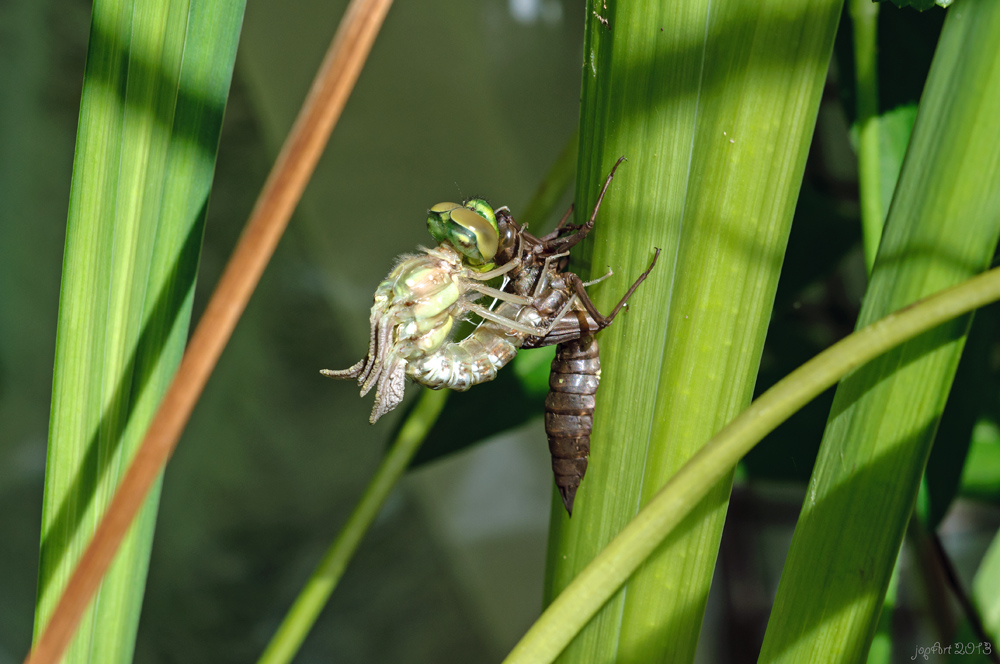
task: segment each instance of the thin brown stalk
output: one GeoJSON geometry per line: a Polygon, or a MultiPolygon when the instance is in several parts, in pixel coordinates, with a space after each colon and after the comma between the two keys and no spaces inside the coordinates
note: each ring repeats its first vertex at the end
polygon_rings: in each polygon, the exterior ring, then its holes
{"type": "Polygon", "coordinates": [[[194,333],[175,376],[145,436],[94,535],[68,583],[51,618],[24,663],[28,664],[56,664],[65,650],[135,516],[172,453],[214,367],[282,235],[349,96],[389,8],[392,0],[352,0],[343,18],[294,125],[272,169],[231,258],[194,333]]]}

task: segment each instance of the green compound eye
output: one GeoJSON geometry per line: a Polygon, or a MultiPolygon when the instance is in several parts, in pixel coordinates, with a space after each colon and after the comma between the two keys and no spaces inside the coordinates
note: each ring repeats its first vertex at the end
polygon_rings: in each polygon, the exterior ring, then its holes
{"type": "Polygon", "coordinates": [[[489,222],[495,229],[497,226],[496,219],[492,208],[488,202],[482,199],[469,199],[464,204],[465,207],[475,212],[480,216],[489,221],[489,222]]]}
{"type": "MultiPolygon", "coordinates": [[[[491,225],[489,221],[479,214],[467,208],[460,208],[451,211],[451,219],[459,226],[468,233],[466,237],[472,241],[467,245],[470,252],[468,257],[477,259],[481,257],[484,262],[492,259],[496,253],[498,244],[498,232],[495,224],[491,225]],[[471,256],[472,249],[477,250],[478,256],[471,256]]],[[[456,240],[458,235],[456,228],[456,240]]]]}
{"type": "Polygon", "coordinates": [[[463,205],[447,202],[437,204],[429,209],[427,223],[429,231],[437,242],[449,242],[475,266],[480,266],[489,263],[497,252],[499,237],[494,214],[488,203],[480,199],[474,199],[463,205]]]}
{"type": "Polygon", "coordinates": [[[443,202],[435,205],[428,210],[427,226],[430,233],[437,242],[449,241],[449,224],[452,210],[462,208],[461,204],[450,202],[443,202]]]}

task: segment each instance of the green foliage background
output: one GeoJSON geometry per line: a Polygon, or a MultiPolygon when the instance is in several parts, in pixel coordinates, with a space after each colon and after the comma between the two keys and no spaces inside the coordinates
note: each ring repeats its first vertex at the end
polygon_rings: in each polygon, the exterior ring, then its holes
{"type": "MultiPolygon", "coordinates": [[[[407,2],[394,6],[307,195],[204,396],[166,476],[135,661],[244,662],[257,656],[377,464],[394,421],[372,428],[353,385],[324,382],[317,368],[350,366],[364,351],[371,292],[398,254],[427,241],[422,210],[436,201],[480,194],[519,213],[575,130],[579,106],[582,29],[581,8],[568,0],[484,1],[419,7],[407,2]]],[[[538,414],[539,395],[510,377],[494,386],[453,397],[431,441],[459,448],[498,432],[504,439],[418,468],[391,498],[304,648],[303,661],[479,661],[500,659],[539,611],[551,481],[538,414]]],[[[68,0],[12,0],[0,11],[0,239],[0,663],[18,661],[29,645],[37,556],[39,513],[66,207],[89,19],[88,7],[68,0]]],[[[849,127],[852,111],[850,26],[845,17],[838,35],[836,71],[825,91],[758,378],[758,391],[852,328],[865,284],[849,127]]],[[[346,3],[255,2],[247,11],[209,212],[194,319],[222,267],[346,3]]],[[[806,409],[752,452],[739,473],[708,611],[701,656],[719,662],[759,648],[776,579],[829,409],[829,400],[806,409]]],[[[957,482],[956,457],[973,441],[963,492],[995,502],[998,456],[996,311],[978,318],[956,386],[961,412],[950,404],[940,428],[952,452],[931,467],[951,467],[951,480],[929,480],[924,497],[940,519],[957,482]]],[[[886,141],[904,142],[944,11],[918,13],[882,8],[882,108],[886,141]]],[[[997,514],[964,504],[958,511],[965,525],[952,542],[968,575],[988,542],[997,514]]],[[[913,640],[935,633],[923,616],[912,623],[913,640]]],[[[520,361],[545,368],[538,351],[520,361]]]]}

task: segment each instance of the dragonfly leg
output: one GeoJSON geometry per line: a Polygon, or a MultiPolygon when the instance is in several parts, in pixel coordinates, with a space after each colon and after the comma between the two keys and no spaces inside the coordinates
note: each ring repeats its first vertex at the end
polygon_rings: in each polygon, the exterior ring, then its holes
{"type": "Polygon", "coordinates": [[[502,326],[505,328],[532,336],[544,336],[545,332],[541,331],[539,327],[524,323],[499,315],[485,307],[477,304],[471,304],[466,307],[468,311],[472,312],[484,319],[502,326]]]}
{"type": "Polygon", "coordinates": [[[569,255],[568,251],[548,256],[545,260],[539,277],[532,296],[536,298],[539,297],[548,286],[550,271],[550,266],[551,262],[560,260],[562,258],[569,255]]]}
{"type": "Polygon", "coordinates": [[[599,325],[599,330],[608,327],[638,287],[648,276],[655,265],[660,253],[660,249],[656,248],[654,257],[648,268],[636,280],[608,316],[600,314],[584,288],[585,284],[579,276],[573,273],[566,273],[566,277],[570,282],[571,287],[583,306],[599,325]]]}
{"type": "Polygon", "coordinates": [[[519,305],[529,305],[534,298],[517,295],[476,283],[468,284],[469,289],[498,300],[508,302],[519,305]]]}
{"type": "Polygon", "coordinates": [[[585,282],[583,282],[583,286],[588,287],[594,285],[603,281],[610,277],[614,274],[610,266],[608,272],[604,275],[593,280],[585,282]]]}
{"type": "Polygon", "coordinates": [[[520,248],[518,254],[514,259],[499,267],[486,272],[476,272],[472,270],[466,270],[470,278],[479,281],[487,281],[499,276],[503,275],[517,267],[521,263],[520,252],[520,248]]]}
{"type": "Polygon", "coordinates": [[[553,231],[539,238],[543,243],[554,239],[566,234],[568,232],[574,231],[579,229],[579,226],[565,223],[570,219],[575,207],[572,203],[569,208],[553,231]]]}
{"type": "Polygon", "coordinates": [[[554,251],[567,250],[579,243],[593,228],[598,212],[604,197],[618,167],[626,158],[622,155],[612,168],[603,186],[590,219],[571,234],[557,237],[542,243],[547,250],[554,251]]]}
{"type": "MultiPolygon", "coordinates": [[[[573,306],[577,302],[579,298],[578,294],[574,293],[558,313],[553,317],[548,325],[544,329],[537,332],[534,336],[544,337],[551,333],[555,328],[570,312],[573,306]]],[[[583,329],[587,329],[586,321],[581,321],[583,329]]],[[[583,295],[586,295],[585,290],[583,295]]]]}

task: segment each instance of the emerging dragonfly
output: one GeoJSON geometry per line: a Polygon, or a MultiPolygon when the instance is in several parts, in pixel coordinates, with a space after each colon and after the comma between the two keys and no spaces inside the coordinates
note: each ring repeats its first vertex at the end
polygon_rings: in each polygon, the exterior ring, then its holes
{"type": "Polygon", "coordinates": [[[535,328],[502,317],[476,302],[484,296],[525,303],[525,299],[488,286],[484,283],[518,267],[517,259],[511,256],[499,267],[492,261],[497,253],[500,237],[494,212],[485,201],[474,199],[463,205],[442,202],[429,209],[427,224],[432,235],[440,244],[432,249],[420,247],[421,254],[401,256],[396,266],[376,289],[370,316],[370,342],[367,356],[347,370],[322,370],[323,374],[333,378],[358,378],[362,397],[377,385],[375,402],[370,420],[373,424],[402,400],[407,367],[430,355],[436,354],[447,341],[455,322],[471,312],[526,334],[537,332],[535,328]]]}
{"type": "Polygon", "coordinates": [[[368,356],[345,371],[322,370],[322,374],[335,378],[357,378],[363,395],[378,384],[371,420],[372,424],[401,401],[406,377],[436,390],[445,387],[461,391],[490,379],[515,356],[519,348],[559,344],[546,417],[556,481],[568,512],[586,467],[590,428],[599,369],[593,334],[609,325],[656,263],[658,249],[649,268],[633,284],[609,316],[601,316],[585,291],[586,284],[575,274],[564,270],[569,250],[589,233],[615,170],[623,159],[619,159],[604,185],[589,221],[581,226],[567,226],[568,212],[554,232],[538,239],[516,223],[507,208],[493,209],[482,199],[436,205],[429,211],[428,228],[440,245],[415,256],[405,256],[378,287],[371,313],[371,334],[368,356]],[[484,319],[472,334],[458,342],[446,341],[455,321],[472,312],[484,319]],[[476,302],[485,295],[501,302],[495,311],[476,302]],[[504,287],[498,291],[481,282],[504,275],[504,287]],[[581,352],[588,356],[581,362],[573,358],[581,352]]]}

